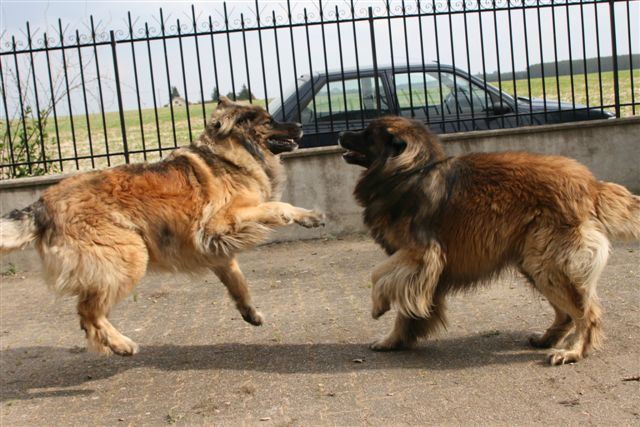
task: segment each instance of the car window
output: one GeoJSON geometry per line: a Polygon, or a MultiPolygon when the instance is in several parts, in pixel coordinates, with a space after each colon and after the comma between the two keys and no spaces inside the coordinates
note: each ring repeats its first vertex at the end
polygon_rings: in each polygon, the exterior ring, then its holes
{"type": "MultiPolygon", "coordinates": [[[[378,108],[376,100],[376,90],[374,77],[363,77],[359,79],[348,79],[331,81],[323,85],[321,89],[316,93],[315,99],[310,100],[301,110],[301,124],[313,124],[316,119],[319,123],[332,121],[356,120],[362,117],[369,118],[378,115],[378,108]]],[[[380,97],[380,113],[389,113],[388,101],[384,89],[382,79],[378,78],[380,97]]]]}
{"type": "Polygon", "coordinates": [[[438,117],[473,113],[477,114],[487,110],[487,105],[491,103],[491,96],[481,87],[460,76],[455,76],[448,72],[414,72],[412,73],[396,73],[395,78],[395,86],[401,115],[406,116],[412,115],[422,117],[428,116],[437,120],[438,117]]]}

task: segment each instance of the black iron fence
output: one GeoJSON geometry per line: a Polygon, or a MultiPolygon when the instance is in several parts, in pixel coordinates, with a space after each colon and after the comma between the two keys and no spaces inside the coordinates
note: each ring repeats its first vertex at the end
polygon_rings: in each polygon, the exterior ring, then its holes
{"type": "Polygon", "coordinates": [[[124,24],[107,26],[91,18],[83,29],[71,29],[59,20],[55,28],[33,29],[28,22],[20,33],[3,33],[0,39],[0,87],[2,104],[0,176],[6,178],[106,167],[127,162],[154,160],[197,137],[220,95],[266,106],[278,119],[301,121],[306,128],[302,146],[332,145],[339,130],[364,127],[367,121],[382,114],[400,114],[426,121],[436,132],[452,132],[635,115],[638,110],[640,66],[640,1],[556,0],[437,0],[357,2],[257,2],[208,4],[200,11],[193,6],[176,18],[162,11],[148,23],[127,15],[124,24]]]}

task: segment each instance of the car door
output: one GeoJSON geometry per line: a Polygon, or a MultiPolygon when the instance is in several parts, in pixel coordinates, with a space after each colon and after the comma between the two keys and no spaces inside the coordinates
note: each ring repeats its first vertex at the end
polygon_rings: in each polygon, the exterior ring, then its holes
{"type": "Polygon", "coordinates": [[[435,133],[444,133],[488,129],[500,127],[495,121],[507,110],[505,102],[501,112],[496,111],[495,96],[476,81],[448,70],[436,70],[395,72],[395,91],[400,115],[423,120],[435,133]]]}
{"type": "Polygon", "coordinates": [[[388,93],[388,89],[383,78],[377,77],[377,85],[373,74],[357,76],[349,75],[344,78],[340,75],[331,77],[318,82],[317,89],[314,94],[302,102],[299,120],[302,124],[306,135],[301,143],[301,147],[308,147],[337,144],[337,136],[340,131],[348,129],[360,129],[365,127],[373,118],[390,113],[388,93]]]}

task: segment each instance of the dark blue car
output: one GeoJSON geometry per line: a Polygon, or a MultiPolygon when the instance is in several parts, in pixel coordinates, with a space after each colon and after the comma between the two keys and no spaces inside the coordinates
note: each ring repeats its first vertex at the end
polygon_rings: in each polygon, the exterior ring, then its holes
{"type": "Polygon", "coordinates": [[[550,99],[514,98],[482,80],[463,71],[449,66],[435,63],[423,66],[383,67],[335,72],[298,78],[296,84],[284,91],[284,102],[277,100],[268,106],[275,119],[301,122],[306,133],[300,144],[301,148],[332,145],[336,144],[338,133],[343,130],[363,128],[375,117],[391,114],[414,118],[423,121],[436,133],[443,133],[516,127],[537,124],[545,124],[610,118],[615,115],[600,108],[588,108],[584,105],[563,103],[550,99]]]}

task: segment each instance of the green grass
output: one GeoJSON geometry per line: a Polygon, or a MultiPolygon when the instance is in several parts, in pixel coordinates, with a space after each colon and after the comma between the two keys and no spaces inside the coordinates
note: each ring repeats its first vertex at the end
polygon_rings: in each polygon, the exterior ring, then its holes
{"type": "MultiPolygon", "coordinates": [[[[584,74],[573,75],[573,82],[575,103],[586,105],[588,96],[588,105],[615,105],[615,98],[613,72],[605,72],[601,74],[602,86],[602,93],[600,89],[600,80],[598,73],[588,74],[586,80],[589,85],[585,85],[585,78],[584,74]]],[[[556,77],[545,77],[543,89],[543,78],[531,79],[531,95],[530,95],[527,80],[516,80],[516,90],[518,96],[542,98],[546,90],[546,100],[558,100],[556,77]]],[[[630,70],[619,71],[619,91],[621,104],[631,103],[632,99],[630,70]]],[[[571,87],[571,76],[559,76],[560,100],[569,103],[573,102],[571,87]]],[[[640,69],[633,70],[634,96],[636,102],[640,101],[640,69]]],[[[501,81],[502,92],[513,95],[513,80],[501,81]]],[[[621,116],[632,116],[632,107],[621,107],[621,116]]],[[[498,87],[498,82],[490,82],[494,86],[498,87]]]]}
{"type": "MultiPolygon", "coordinates": [[[[73,115],[73,121],[76,144],[74,147],[70,117],[58,117],[58,130],[62,157],[84,156],[106,154],[108,142],[109,153],[120,153],[124,150],[119,116],[117,112],[105,113],[106,141],[101,113],[89,115],[90,133],[88,131],[86,115],[73,115]],[[88,142],[91,134],[91,146],[88,142]]],[[[186,107],[174,107],[174,116],[176,144],[174,144],[173,128],[170,107],[158,108],[158,127],[153,109],[133,110],[124,112],[128,147],[130,151],[141,150],[143,146],[143,133],[146,151],[189,144],[189,136],[186,107]],[[141,133],[140,120],[141,113],[143,126],[141,133]]],[[[600,105],[600,96],[605,105],[614,104],[613,72],[602,73],[602,93],[601,95],[598,73],[587,75],[589,100],[589,105],[600,105]]],[[[516,80],[517,96],[543,98],[543,79],[531,79],[531,95],[526,80],[516,80]]],[[[202,104],[189,105],[193,139],[197,138],[204,126],[202,104]]],[[[47,158],[58,159],[56,131],[52,116],[47,123],[46,131],[48,138],[46,144],[47,158]]],[[[631,102],[631,86],[630,71],[619,72],[621,104],[631,102]]],[[[587,93],[584,74],[573,77],[575,103],[587,104],[587,93]]],[[[572,103],[571,84],[571,76],[559,76],[560,100],[572,103]]],[[[78,160],[78,167],[82,170],[107,167],[107,158],[98,158],[93,162],[89,159],[78,160]]],[[[556,78],[545,78],[546,100],[557,100],[556,78]]],[[[640,69],[633,71],[635,100],[640,100],[640,69]]],[[[504,92],[513,94],[513,81],[509,80],[501,82],[501,87],[504,92]]],[[[124,163],[124,155],[110,155],[111,166],[124,163]]],[[[76,170],[76,161],[64,161],[62,170],[67,171],[76,170]]],[[[206,118],[215,109],[216,103],[204,103],[206,118]]],[[[144,157],[142,153],[130,155],[130,162],[144,161],[144,157]]],[[[147,160],[152,161],[160,158],[159,151],[147,153],[147,160]]],[[[632,115],[631,107],[623,107],[622,116],[632,115]]],[[[5,123],[0,123],[0,134],[4,134],[5,123]]],[[[256,105],[264,105],[264,100],[255,100],[256,105]]],[[[332,98],[332,103],[345,100],[332,98]]],[[[59,165],[55,172],[59,172],[59,165]]],[[[497,82],[491,84],[498,86],[497,82]]]]}

